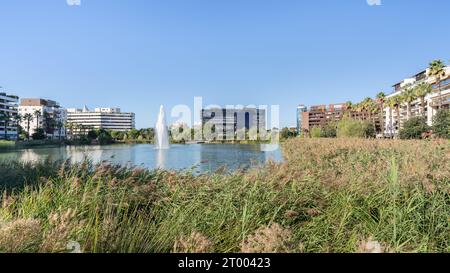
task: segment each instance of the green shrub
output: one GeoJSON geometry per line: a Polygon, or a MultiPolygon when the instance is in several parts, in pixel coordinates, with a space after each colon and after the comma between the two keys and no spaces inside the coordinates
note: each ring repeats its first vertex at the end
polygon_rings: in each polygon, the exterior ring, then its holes
{"type": "Polygon", "coordinates": [[[96,130],[92,130],[88,132],[87,136],[90,140],[94,140],[97,139],[98,135],[98,132],[96,130]]]}
{"type": "Polygon", "coordinates": [[[371,138],[375,137],[375,130],[372,123],[371,123],[367,121],[362,121],[351,119],[344,119],[339,122],[338,121],[337,130],[337,137],[342,138],[348,137],[371,138]]]}
{"type": "Polygon", "coordinates": [[[437,112],[433,119],[433,126],[432,128],[435,135],[441,138],[445,138],[449,139],[450,137],[450,110],[446,109],[442,109],[437,112]]]}
{"type": "Polygon", "coordinates": [[[107,131],[102,129],[98,131],[98,138],[97,138],[100,145],[107,145],[112,143],[113,141],[112,137],[109,131],[107,131]]]}
{"type": "Polygon", "coordinates": [[[336,125],[333,121],[333,123],[330,123],[322,127],[321,137],[328,138],[335,138],[337,135],[337,130],[336,125]]]}
{"type": "Polygon", "coordinates": [[[46,136],[44,130],[42,128],[38,128],[35,133],[32,134],[33,141],[34,140],[41,140],[46,139],[46,136]]]}
{"type": "Polygon", "coordinates": [[[426,118],[424,117],[413,117],[404,123],[403,127],[400,131],[399,135],[401,139],[420,139],[422,138],[422,134],[430,130],[430,128],[427,124],[426,118]]]}
{"type": "Polygon", "coordinates": [[[312,129],[311,127],[310,134],[312,138],[320,138],[322,135],[322,129],[319,127],[313,127],[312,129]]]}
{"type": "Polygon", "coordinates": [[[280,137],[285,140],[296,136],[296,133],[292,131],[289,128],[285,127],[287,128],[283,128],[280,133],[280,137]]]}

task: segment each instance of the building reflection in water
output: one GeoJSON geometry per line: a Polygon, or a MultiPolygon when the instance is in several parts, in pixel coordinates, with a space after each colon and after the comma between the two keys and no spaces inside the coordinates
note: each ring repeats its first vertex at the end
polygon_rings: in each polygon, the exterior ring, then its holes
{"type": "Polygon", "coordinates": [[[29,162],[33,163],[38,162],[44,159],[41,157],[43,156],[39,155],[32,150],[31,149],[29,150],[25,150],[21,153],[20,157],[20,161],[29,162]]]}

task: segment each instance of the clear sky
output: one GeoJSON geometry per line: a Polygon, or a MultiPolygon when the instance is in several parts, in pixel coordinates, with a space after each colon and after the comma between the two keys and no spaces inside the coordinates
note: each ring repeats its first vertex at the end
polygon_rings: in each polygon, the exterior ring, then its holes
{"type": "Polygon", "coordinates": [[[81,107],[85,104],[92,108],[114,106],[136,113],[137,127],[153,127],[160,105],[164,104],[169,110],[173,105],[184,104],[193,107],[194,96],[202,96],[205,104],[256,104],[280,104],[281,126],[295,126],[296,106],[301,103],[307,105],[357,101],[381,91],[390,92],[394,83],[425,68],[432,59],[450,60],[450,38],[448,31],[449,0],[382,0],[382,6],[369,6],[366,0],[81,0],[81,6],[69,6],[65,0],[0,0],[0,85],[7,91],[23,97],[42,97],[56,100],[66,107],[81,107]]]}

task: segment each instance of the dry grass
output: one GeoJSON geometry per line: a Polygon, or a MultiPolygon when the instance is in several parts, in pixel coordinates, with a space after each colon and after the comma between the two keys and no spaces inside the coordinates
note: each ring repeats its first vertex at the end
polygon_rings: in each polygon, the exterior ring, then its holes
{"type": "Polygon", "coordinates": [[[124,168],[105,164],[93,166],[88,162],[74,165],[67,163],[36,165],[13,163],[0,164],[14,190],[5,191],[0,201],[0,252],[56,252],[67,251],[67,242],[78,241],[85,252],[335,252],[450,252],[450,143],[446,141],[387,141],[352,139],[293,139],[283,144],[286,161],[280,164],[270,163],[263,167],[243,173],[238,172],[230,175],[216,174],[197,176],[188,173],[124,168]]]}

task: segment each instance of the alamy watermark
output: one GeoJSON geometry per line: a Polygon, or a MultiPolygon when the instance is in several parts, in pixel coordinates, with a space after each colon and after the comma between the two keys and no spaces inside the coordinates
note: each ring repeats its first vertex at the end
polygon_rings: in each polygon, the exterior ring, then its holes
{"type": "Polygon", "coordinates": [[[381,6],[382,4],[382,0],[366,0],[368,5],[373,6],[381,6]]]}
{"type": "Polygon", "coordinates": [[[243,141],[247,140],[254,141],[260,141],[274,144],[279,142],[280,124],[280,105],[228,105],[224,106],[214,105],[210,105],[203,107],[203,97],[195,97],[193,110],[187,105],[176,105],[170,111],[170,117],[176,121],[168,128],[174,141],[184,141],[188,142],[193,141],[197,142],[206,141],[243,141]]]}
{"type": "Polygon", "coordinates": [[[66,0],[67,5],[72,6],[80,6],[81,4],[81,0],[66,0]]]}

